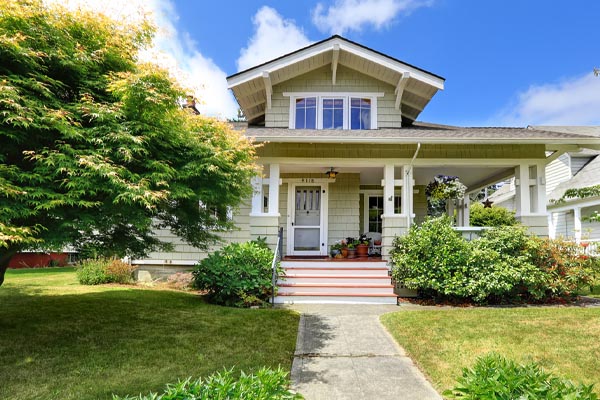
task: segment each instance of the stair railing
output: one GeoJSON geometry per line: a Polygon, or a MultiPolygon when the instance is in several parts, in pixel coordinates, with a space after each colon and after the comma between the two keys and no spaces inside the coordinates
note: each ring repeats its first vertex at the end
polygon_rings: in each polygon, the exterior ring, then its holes
{"type": "Polygon", "coordinates": [[[271,267],[272,271],[272,287],[271,304],[274,304],[275,294],[276,293],[278,276],[277,269],[278,261],[281,261],[282,257],[283,237],[283,227],[279,227],[278,234],[277,244],[275,249],[271,267]]]}

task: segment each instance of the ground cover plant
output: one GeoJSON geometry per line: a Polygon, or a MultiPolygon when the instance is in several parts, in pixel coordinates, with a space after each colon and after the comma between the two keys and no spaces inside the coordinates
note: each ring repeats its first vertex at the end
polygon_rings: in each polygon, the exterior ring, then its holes
{"type": "Polygon", "coordinates": [[[174,384],[169,384],[163,394],[152,393],[148,395],[141,395],[133,397],[114,397],[114,400],[174,400],[178,399],[195,400],[244,400],[248,399],[257,400],[299,400],[304,397],[289,390],[288,373],[280,369],[274,370],[266,368],[262,368],[254,374],[247,374],[241,372],[239,378],[230,370],[220,371],[204,379],[200,378],[193,380],[189,378],[174,384]]]}
{"type": "Polygon", "coordinates": [[[252,241],[244,243],[232,243],[211,254],[200,262],[193,271],[194,285],[198,290],[208,291],[207,297],[210,302],[223,305],[240,307],[266,304],[274,290],[272,283],[272,260],[274,255],[264,241],[252,241]]]}
{"type": "Polygon", "coordinates": [[[593,385],[578,384],[547,372],[536,363],[518,364],[497,354],[490,353],[477,359],[473,367],[463,369],[462,377],[458,378],[458,383],[453,389],[444,392],[444,396],[450,399],[475,400],[493,399],[498,400],[529,399],[560,400],[568,399],[587,400],[597,400],[598,396],[593,391],[593,385]]]}
{"type": "Polygon", "coordinates": [[[74,267],[25,270],[9,270],[7,282],[0,289],[0,397],[13,400],[39,399],[110,399],[113,393],[123,395],[163,391],[166,383],[189,377],[207,376],[217,371],[233,368],[235,377],[242,370],[250,374],[263,367],[291,369],[299,316],[291,311],[267,309],[255,310],[228,308],[207,304],[196,293],[167,290],[144,289],[133,286],[107,285],[85,286],[78,283],[74,267]]]}
{"type": "MultiPolygon", "coordinates": [[[[515,362],[525,364],[535,361],[547,371],[561,377],[586,384],[600,383],[600,308],[562,307],[538,307],[524,308],[479,308],[406,311],[382,315],[382,322],[395,339],[426,374],[440,392],[453,388],[463,368],[474,364],[477,358],[493,351],[515,362]]],[[[600,388],[596,385],[595,390],[597,394],[600,388]]]]}
{"type": "Polygon", "coordinates": [[[451,227],[448,217],[427,219],[421,226],[412,226],[408,234],[395,239],[391,257],[393,263],[392,272],[394,279],[409,288],[418,290],[421,296],[444,300],[464,300],[479,303],[536,302],[574,298],[578,292],[594,283],[598,276],[600,261],[581,253],[581,248],[574,243],[559,240],[541,239],[528,234],[524,226],[503,226],[483,231],[480,238],[469,242],[451,227]]]}

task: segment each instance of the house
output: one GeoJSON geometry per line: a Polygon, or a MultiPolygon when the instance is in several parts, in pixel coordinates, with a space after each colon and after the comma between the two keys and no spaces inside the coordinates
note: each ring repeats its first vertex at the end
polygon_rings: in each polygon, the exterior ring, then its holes
{"type": "MultiPolygon", "coordinates": [[[[550,158],[564,147],[581,148],[600,145],[598,137],[570,133],[520,128],[466,128],[417,122],[418,117],[439,90],[444,90],[444,77],[336,35],[324,40],[228,77],[228,84],[248,120],[246,134],[262,145],[257,151],[264,174],[253,179],[254,195],[233,216],[240,230],[223,235],[225,240],[242,241],[261,236],[273,247],[277,242],[279,228],[283,228],[283,254],[289,258],[326,257],[331,245],[347,237],[369,232],[381,235],[382,258],[360,266],[375,268],[364,275],[374,276],[374,271],[383,270],[387,282],[383,284],[376,278],[368,284],[389,294],[386,262],[395,237],[404,234],[413,224],[423,220],[427,213],[426,185],[438,174],[458,176],[471,193],[514,176],[517,182],[515,207],[517,216],[533,233],[544,236],[548,234],[545,168],[550,158]]],[[[294,301],[301,301],[309,289],[323,294],[312,300],[356,301],[341,292],[377,297],[365,289],[359,293],[352,283],[368,280],[346,274],[346,281],[336,280],[338,289],[316,282],[306,281],[287,283],[280,292],[294,301]]],[[[162,230],[158,234],[176,244],[174,253],[155,253],[147,260],[138,261],[148,269],[163,270],[194,264],[203,255],[162,230]]],[[[293,259],[286,264],[290,276],[332,275],[333,269],[358,270],[343,263],[313,264],[293,259]]],[[[466,195],[464,200],[457,203],[458,226],[469,227],[469,201],[466,195]]]]}
{"type": "MultiPolygon", "coordinates": [[[[583,199],[576,198],[558,202],[567,189],[577,189],[596,185],[600,185],[600,151],[587,148],[574,148],[566,147],[556,154],[555,159],[546,165],[546,189],[549,232],[549,236],[553,238],[561,237],[581,242],[581,240],[595,242],[600,241],[600,222],[589,221],[589,217],[600,211],[600,197],[590,197],[583,199]]],[[[496,206],[500,206],[510,209],[514,209],[514,178],[489,197],[496,206]]],[[[600,137],[600,127],[566,126],[537,126],[529,128],[534,129],[600,137]]]]}

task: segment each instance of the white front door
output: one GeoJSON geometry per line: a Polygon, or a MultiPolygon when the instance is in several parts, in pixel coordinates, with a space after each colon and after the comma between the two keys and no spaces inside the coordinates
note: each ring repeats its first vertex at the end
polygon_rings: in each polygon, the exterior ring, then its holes
{"type": "Polygon", "coordinates": [[[327,183],[290,183],[290,188],[288,200],[288,255],[327,255],[325,220],[327,220],[327,183]]]}

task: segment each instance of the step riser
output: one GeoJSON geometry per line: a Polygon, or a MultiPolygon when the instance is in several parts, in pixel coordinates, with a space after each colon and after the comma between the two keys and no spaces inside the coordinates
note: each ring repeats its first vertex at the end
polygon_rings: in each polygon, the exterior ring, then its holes
{"type": "Polygon", "coordinates": [[[336,284],[340,283],[359,284],[384,284],[391,285],[391,279],[386,276],[378,278],[358,277],[354,278],[336,277],[286,277],[285,280],[281,279],[277,284],[284,283],[290,284],[293,283],[329,283],[336,284]]]}
{"type": "Polygon", "coordinates": [[[393,297],[361,297],[339,296],[275,296],[275,304],[351,304],[372,304],[377,305],[388,304],[397,305],[397,299],[393,297]]]}
{"type": "Polygon", "coordinates": [[[376,261],[362,262],[334,262],[312,261],[282,261],[281,266],[285,268],[288,267],[298,267],[321,268],[331,269],[342,268],[386,268],[387,262],[376,261]]]}
{"type": "Polygon", "coordinates": [[[353,275],[351,276],[359,275],[384,276],[388,276],[388,269],[324,269],[292,268],[287,268],[284,270],[284,274],[291,275],[300,275],[298,274],[307,275],[353,275]]]}
{"type": "Polygon", "coordinates": [[[321,287],[301,286],[280,286],[278,290],[279,294],[288,293],[294,293],[300,291],[306,293],[331,293],[333,292],[343,294],[347,293],[354,294],[352,293],[369,294],[389,294],[393,296],[394,292],[392,287],[375,288],[371,287],[339,287],[325,286],[321,287]]]}

